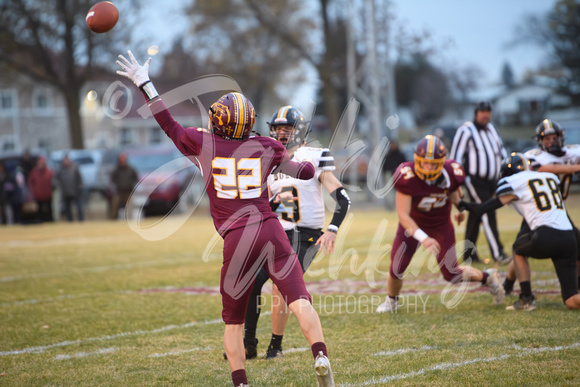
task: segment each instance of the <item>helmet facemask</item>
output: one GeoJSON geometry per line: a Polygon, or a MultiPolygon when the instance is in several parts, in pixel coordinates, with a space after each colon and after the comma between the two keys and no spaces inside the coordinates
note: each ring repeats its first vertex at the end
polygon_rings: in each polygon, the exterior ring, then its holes
{"type": "Polygon", "coordinates": [[[415,149],[414,156],[414,166],[416,176],[427,183],[435,183],[441,175],[446,158],[446,150],[444,145],[440,139],[432,135],[429,135],[420,140],[415,149]]]}
{"type": "Polygon", "coordinates": [[[564,131],[559,124],[548,119],[544,119],[536,128],[536,134],[538,146],[543,150],[556,156],[559,157],[563,156],[565,153],[564,147],[565,143],[564,136],[564,131]],[[556,140],[547,146],[544,143],[544,139],[550,135],[555,135],[557,136],[556,140]]]}
{"type": "Polygon", "coordinates": [[[270,130],[270,136],[285,145],[288,150],[296,146],[300,146],[305,143],[310,130],[309,126],[309,122],[306,121],[302,113],[297,109],[291,106],[284,106],[275,113],[270,122],[268,122],[270,130]]]}
{"type": "Polygon", "coordinates": [[[446,157],[439,159],[430,159],[418,156],[417,154],[414,155],[415,169],[415,174],[422,180],[429,182],[435,182],[439,177],[441,175],[444,164],[446,157]]]}

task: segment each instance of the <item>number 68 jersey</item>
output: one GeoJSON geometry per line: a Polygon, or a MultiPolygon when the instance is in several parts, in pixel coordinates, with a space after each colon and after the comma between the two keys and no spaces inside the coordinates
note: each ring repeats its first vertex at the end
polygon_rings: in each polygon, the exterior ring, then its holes
{"type": "Polygon", "coordinates": [[[541,226],[545,226],[561,230],[571,230],[572,226],[567,215],[559,186],[560,182],[557,176],[553,173],[532,171],[523,171],[503,178],[499,180],[496,192],[498,197],[505,195],[515,195],[519,199],[509,202],[519,214],[523,216],[532,231],[541,226]]]}
{"type": "Polygon", "coordinates": [[[294,153],[292,161],[310,159],[315,166],[315,174],[313,178],[308,180],[300,180],[281,173],[270,175],[268,178],[268,185],[273,196],[281,192],[292,192],[295,200],[282,202],[275,211],[279,219],[285,230],[291,230],[296,226],[314,229],[322,229],[325,224],[325,209],[322,188],[322,184],[319,179],[322,172],[335,170],[334,159],[329,150],[325,148],[299,147],[294,153]]]}
{"type": "Polygon", "coordinates": [[[465,173],[461,165],[454,160],[448,159],[444,164],[441,175],[438,179],[435,184],[430,185],[415,175],[414,162],[406,162],[399,165],[394,175],[394,186],[396,191],[411,196],[412,200],[410,216],[417,224],[421,229],[433,229],[450,224],[451,203],[448,199],[449,194],[457,190],[463,183],[465,179],[465,173]]]}

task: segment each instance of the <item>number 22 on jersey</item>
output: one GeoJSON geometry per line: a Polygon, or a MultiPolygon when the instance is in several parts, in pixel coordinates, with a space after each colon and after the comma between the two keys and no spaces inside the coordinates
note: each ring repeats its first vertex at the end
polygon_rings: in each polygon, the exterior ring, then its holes
{"type": "Polygon", "coordinates": [[[234,158],[227,158],[217,157],[212,160],[212,168],[215,170],[221,170],[221,173],[213,173],[214,185],[218,198],[227,199],[234,199],[238,197],[242,199],[258,198],[261,194],[261,163],[259,158],[244,158],[237,160],[234,158]]]}

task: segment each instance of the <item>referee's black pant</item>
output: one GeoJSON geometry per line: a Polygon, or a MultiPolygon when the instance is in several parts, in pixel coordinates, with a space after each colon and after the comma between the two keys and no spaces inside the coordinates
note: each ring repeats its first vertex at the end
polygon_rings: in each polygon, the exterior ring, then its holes
{"type": "MultiPolygon", "coordinates": [[[[466,246],[469,241],[471,246],[476,246],[477,239],[479,234],[480,224],[481,224],[485,233],[493,259],[497,260],[504,255],[504,250],[498,234],[495,210],[479,216],[470,211],[467,220],[465,238],[466,246]]],[[[496,189],[496,182],[482,179],[476,176],[468,176],[465,181],[465,186],[472,202],[479,203],[485,202],[494,196],[496,189]]],[[[465,246],[463,260],[469,258],[474,262],[479,261],[479,257],[475,248],[469,248],[465,246]]]]}

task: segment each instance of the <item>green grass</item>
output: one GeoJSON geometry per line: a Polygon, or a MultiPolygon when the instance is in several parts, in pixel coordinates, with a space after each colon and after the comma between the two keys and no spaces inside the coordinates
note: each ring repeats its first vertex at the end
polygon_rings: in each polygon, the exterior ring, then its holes
{"type": "MultiPolygon", "coordinates": [[[[198,212],[170,237],[154,242],[142,239],[123,222],[98,222],[2,227],[0,233],[0,385],[117,386],[163,386],[167,385],[230,386],[229,365],[223,359],[221,300],[215,293],[219,285],[221,243],[217,244],[204,262],[201,255],[216,232],[206,210],[198,212]],[[206,288],[213,294],[193,294],[185,290],[206,288]]],[[[441,303],[440,292],[444,287],[440,274],[415,260],[412,267],[420,273],[408,277],[403,289],[405,303],[397,314],[378,315],[372,311],[383,298],[390,248],[397,224],[396,214],[377,209],[356,211],[356,205],[351,217],[341,229],[336,254],[316,260],[306,278],[321,319],[337,382],[347,385],[520,385],[579,385],[580,343],[579,313],[565,309],[559,294],[538,294],[538,310],[530,313],[513,313],[492,304],[489,293],[476,291],[467,294],[456,308],[448,309],[441,303]]],[[[284,338],[285,358],[274,361],[259,359],[246,362],[250,383],[262,386],[316,386],[310,350],[292,316],[284,338]]],[[[560,290],[550,260],[532,260],[534,290],[560,290]]],[[[510,208],[499,210],[500,230],[507,251],[518,229],[521,218],[510,208]]],[[[264,353],[270,337],[270,316],[263,315],[258,326],[259,353],[264,353]]],[[[574,194],[566,201],[573,218],[580,217],[580,197],[574,194]]],[[[483,258],[489,250],[482,236],[479,246],[483,258]]],[[[463,227],[457,228],[457,239],[463,239],[463,227]]],[[[517,296],[509,296],[505,304],[514,302],[517,296]]]]}

